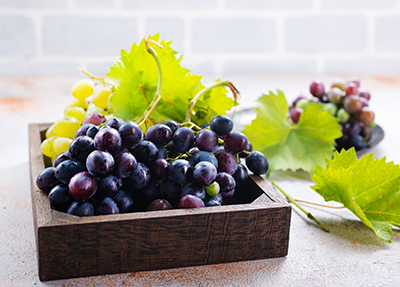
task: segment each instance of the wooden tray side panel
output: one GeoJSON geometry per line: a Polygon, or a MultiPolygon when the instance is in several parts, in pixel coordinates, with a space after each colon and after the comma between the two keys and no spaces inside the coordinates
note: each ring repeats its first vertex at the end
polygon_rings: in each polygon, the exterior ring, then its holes
{"type": "Polygon", "coordinates": [[[111,223],[68,225],[45,227],[39,229],[39,278],[44,281],[58,279],[151,270],[239,261],[260,259],[285,256],[288,250],[288,236],[289,228],[286,224],[290,218],[290,206],[269,208],[260,206],[260,209],[209,214],[196,214],[166,218],[157,218],[121,221],[111,223]]]}

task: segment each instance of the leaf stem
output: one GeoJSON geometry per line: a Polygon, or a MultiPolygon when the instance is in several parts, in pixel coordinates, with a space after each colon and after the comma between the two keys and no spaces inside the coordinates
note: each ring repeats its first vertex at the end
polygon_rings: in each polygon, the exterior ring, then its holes
{"type": "Polygon", "coordinates": [[[344,206],[333,206],[321,204],[316,203],[303,200],[297,199],[293,199],[297,202],[304,203],[317,206],[329,208],[336,209],[342,209],[346,207],[344,206]]]}
{"type": "Polygon", "coordinates": [[[207,92],[214,88],[224,86],[228,86],[232,93],[233,93],[235,101],[239,97],[239,92],[235,86],[228,80],[225,81],[219,81],[206,87],[202,90],[198,92],[190,102],[187,110],[184,122],[190,122],[191,115],[194,107],[195,106],[198,99],[207,92]]]}
{"type": "Polygon", "coordinates": [[[309,218],[315,222],[324,230],[328,232],[329,232],[329,229],[326,227],[317,219],[309,212],[307,211],[303,208],[290,196],[274,181],[272,181],[271,184],[275,186],[279,191],[281,191],[288,201],[292,203],[297,207],[304,213],[306,214],[308,218],[309,218]]]}
{"type": "MultiPolygon", "coordinates": [[[[139,126],[140,126],[144,123],[145,123],[148,118],[157,105],[161,98],[162,78],[162,74],[161,65],[156,52],[149,44],[145,37],[144,40],[148,54],[149,52],[155,61],[157,65],[158,71],[158,84],[156,94],[145,111],[140,117],[139,115],[137,122],[139,121],[139,126]]],[[[158,43],[155,44],[159,47],[162,48],[162,46],[158,43]]],[[[151,40],[151,42],[155,43],[156,42],[151,40]]]]}
{"type": "MultiPolygon", "coordinates": [[[[105,79],[101,77],[97,77],[90,73],[90,72],[83,70],[85,69],[80,68],[79,70],[85,74],[92,79],[99,81],[105,85],[109,85],[109,84],[105,82],[105,79]]],[[[112,89],[115,90],[115,88],[116,87],[112,86],[112,89]]]]}

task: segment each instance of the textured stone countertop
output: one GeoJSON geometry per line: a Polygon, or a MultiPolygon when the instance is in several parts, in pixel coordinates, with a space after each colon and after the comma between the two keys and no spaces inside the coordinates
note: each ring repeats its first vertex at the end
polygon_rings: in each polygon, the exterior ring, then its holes
{"type": "MultiPolygon", "coordinates": [[[[400,229],[395,229],[392,237],[393,243],[389,244],[376,237],[374,233],[346,209],[326,209],[319,207],[306,206],[310,211],[330,228],[331,232],[327,233],[319,228],[294,207],[292,215],[288,256],[281,258],[165,270],[121,274],[45,282],[40,282],[38,277],[29,180],[28,123],[51,122],[60,118],[63,113],[63,108],[70,100],[69,90],[77,78],[71,77],[34,77],[14,78],[0,77],[0,134],[1,140],[0,159],[0,286],[400,286],[400,229]]],[[[385,130],[385,138],[379,145],[368,151],[380,158],[386,156],[387,160],[400,164],[399,144],[400,140],[399,110],[400,104],[400,77],[388,76],[361,77],[361,86],[372,92],[371,107],[375,110],[377,123],[385,130]]],[[[316,77],[312,75],[294,76],[283,75],[277,76],[268,76],[235,76],[229,77],[242,93],[242,106],[247,107],[255,106],[255,99],[263,93],[278,88],[286,93],[290,100],[303,91],[307,91],[309,83],[316,77]]],[[[272,172],[270,179],[278,182],[280,186],[294,197],[321,203],[323,199],[310,188],[312,182],[309,175],[303,172],[290,173],[272,172]]],[[[327,84],[334,80],[336,76],[319,77],[327,84]]]]}

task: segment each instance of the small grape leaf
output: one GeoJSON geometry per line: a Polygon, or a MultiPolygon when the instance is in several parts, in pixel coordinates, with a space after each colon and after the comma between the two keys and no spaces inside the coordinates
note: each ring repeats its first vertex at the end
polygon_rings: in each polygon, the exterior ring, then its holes
{"type": "Polygon", "coordinates": [[[364,223],[374,231],[378,237],[387,242],[391,243],[392,226],[400,227],[400,167],[392,162],[386,162],[386,158],[378,159],[374,159],[372,153],[362,157],[358,160],[354,148],[347,150],[342,150],[340,153],[336,152],[333,159],[325,159],[326,164],[325,168],[318,165],[312,177],[315,185],[311,187],[327,201],[336,201],[341,203],[355,214],[364,223]]]}
{"type": "Polygon", "coordinates": [[[270,163],[270,170],[290,170],[294,171],[302,169],[311,173],[315,168],[317,164],[324,164],[324,158],[333,155],[335,140],[342,135],[337,119],[331,116],[329,112],[323,110],[321,104],[315,103],[312,104],[304,110],[297,124],[292,123],[288,118],[289,107],[286,99],[283,93],[278,90],[276,94],[272,93],[263,95],[257,100],[260,104],[256,109],[257,118],[253,120],[251,124],[246,126],[243,132],[246,134],[254,149],[263,152],[267,157],[270,163]]]}
{"type": "MultiPolygon", "coordinates": [[[[144,112],[155,95],[157,89],[158,79],[158,73],[157,66],[153,58],[147,51],[145,42],[143,39],[139,45],[133,44],[129,53],[124,50],[121,51],[121,55],[106,75],[106,82],[114,86],[115,91],[112,95],[110,100],[114,107],[115,114],[127,121],[128,120],[133,120],[144,112]]],[[[195,96],[197,92],[204,88],[201,82],[201,76],[190,74],[188,69],[181,67],[180,63],[183,57],[176,57],[176,52],[171,47],[171,42],[160,41],[163,48],[157,47],[154,43],[148,42],[155,50],[158,56],[160,62],[162,73],[162,80],[161,99],[151,114],[151,117],[156,120],[174,120],[181,123],[184,120],[190,100],[195,96]]],[[[206,111],[211,111],[203,113],[204,107],[200,107],[195,106],[194,111],[195,119],[200,121],[212,115],[225,114],[236,102],[232,103],[233,100],[226,95],[226,90],[218,89],[218,92],[212,91],[215,98],[219,100],[215,102],[207,101],[206,111]]],[[[159,41],[159,34],[148,37],[148,40],[159,41]]]]}

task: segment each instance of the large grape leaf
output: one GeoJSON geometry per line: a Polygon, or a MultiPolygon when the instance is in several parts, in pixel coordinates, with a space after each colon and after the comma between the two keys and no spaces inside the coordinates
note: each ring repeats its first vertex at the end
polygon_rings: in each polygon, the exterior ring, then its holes
{"type": "Polygon", "coordinates": [[[318,193],[323,196],[326,201],[336,201],[341,203],[350,210],[375,232],[378,237],[390,243],[392,232],[391,227],[394,226],[400,227],[400,167],[392,162],[387,163],[385,158],[374,160],[373,154],[369,154],[358,159],[354,148],[344,151],[336,152],[333,159],[326,159],[326,164],[325,168],[318,165],[312,177],[315,184],[312,188],[318,193]]]}
{"type": "Polygon", "coordinates": [[[304,110],[297,125],[288,119],[288,104],[284,95],[281,91],[277,91],[277,94],[272,93],[263,95],[258,99],[259,105],[256,109],[257,118],[253,120],[251,124],[246,126],[243,132],[247,135],[254,148],[263,152],[267,157],[270,163],[270,170],[290,170],[294,171],[302,169],[311,173],[315,168],[317,164],[324,164],[324,157],[329,157],[333,155],[335,143],[335,139],[341,137],[340,127],[336,118],[331,116],[329,112],[323,110],[320,104],[316,103],[312,104],[304,110]]]}
{"type": "MultiPolygon", "coordinates": [[[[115,114],[126,120],[133,120],[144,112],[155,95],[157,89],[158,79],[158,73],[157,66],[153,58],[147,51],[145,42],[143,39],[140,44],[133,44],[129,53],[124,50],[121,51],[121,55],[106,75],[106,82],[114,86],[115,90],[110,100],[114,106],[115,114]]],[[[183,68],[180,64],[182,57],[176,57],[176,52],[171,47],[171,42],[159,41],[159,34],[147,38],[158,42],[162,45],[162,49],[150,41],[149,44],[153,47],[157,54],[160,62],[162,73],[162,82],[161,99],[152,113],[151,117],[156,120],[174,120],[181,123],[184,120],[190,100],[195,96],[197,92],[204,88],[201,82],[201,76],[190,74],[188,69],[183,68]]],[[[211,91],[218,101],[214,102],[208,101],[206,107],[195,106],[194,111],[194,119],[200,121],[209,116],[210,112],[214,116],[220,114],[224,114],[237,103],[226,95],[226,89],[217,89],[211,91]]],[[[202,97],[206,97],[211,94],[209,92],[202,97]]]]}

